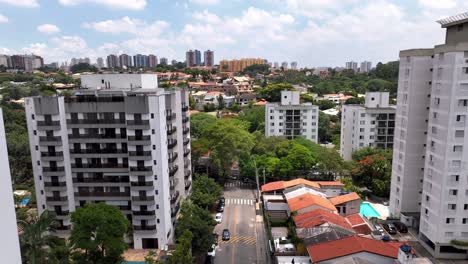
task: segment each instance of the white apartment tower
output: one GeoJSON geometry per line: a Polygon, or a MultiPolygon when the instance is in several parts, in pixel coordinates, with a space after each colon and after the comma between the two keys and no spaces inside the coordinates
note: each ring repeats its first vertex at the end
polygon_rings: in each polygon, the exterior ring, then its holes
{"type": "Polygon", "coordinates": [[[467,259],[468,249],[451,244],[452,240],[468,241],[468,123],[466,119],[468,112],[468,12],[438,21],[446,31],[446,39],[445,44],[435,46],[433,49],[417,49],[401,51],[398,90],[397,128],[395,132],[395,137],[390,205],[391,213],[410,225],[419,226],[420,241],[433,256],[440,258],[454,258],[467,259]]]}
{"type": "Polygon", "coordinates": [[[265,109],[266,113],[265,118],[265,131],[266,137],[275,136],[285,136],[288,138],[292,138],[302,136],[314,142],[318,143],[318,123],[319,113],[318,106],[313,105],[310,103],[300,103],[300,91],[281,91],[281,103],[268,103],[265,109]]]}
{"type": "Polygon", "coordinates": [[[340,153],[344,160],[351,160],[353,152],[365,147],[374,147],[386,149],[392,149],[395,124],[395,119],[396,107],[389,104],[389,92],[370,92],[366,94],[364,105],[343,105],[342,111],[341,134],[340,153]]]}
{"type": "Polygon", "coordinates": [[[157,88],[157,77],[153,74],[97,74],[93,75],[82,75],[81,81],[82,87],[69,97],[58,96],[48,97],[30,97],[26,99],[26,113],[34,174],[37,202],[39,212],[46,210],[54,211],[60,223],[58,235],[67,236],[70,229],[70,213],[87,203],[104,202],[108,204],[118,206],[132,224],[134,248],[164,248],[168,243],[172,243],[176,218],[182,201],[191,191],[191,166],[188,106],[188,94],[185,90],[167,91],[157,88]]]}
{"type": "Polygon", "coordinates": [[[18,233],[16,216],[14,204],[12,186],[9,163],[8,160],[7,145],[3,120],[2,110],[0,107],[0,207],[3,215],[0,219],[0,232],[2,235],[2,241],[0,251],[1,256],[4,263],[21,264],[21,260],[20,247],[18,233]]]}

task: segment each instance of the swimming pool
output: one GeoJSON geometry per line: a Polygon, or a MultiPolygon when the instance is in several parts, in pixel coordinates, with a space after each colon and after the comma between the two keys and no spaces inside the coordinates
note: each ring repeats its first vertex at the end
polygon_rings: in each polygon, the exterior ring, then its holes
{"type": "Polygon", "coordinates": [[[29,203],[30,199],[31,198],[26,198],[22,199],[20,203],[18,204],[23,207],[27,205],[29,203]]]}
{"type": "Polygon", "coordinates": [[[369,218],[372,217],[380,217],[380,215],[372,206],[372,205],[367,202],[363,202],[360,207],[360,214],[369,218]]]}

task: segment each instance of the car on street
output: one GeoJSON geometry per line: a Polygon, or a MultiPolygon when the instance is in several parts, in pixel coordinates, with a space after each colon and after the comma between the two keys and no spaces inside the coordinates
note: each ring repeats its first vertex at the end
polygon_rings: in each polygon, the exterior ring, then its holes
{"type": "Polygon", "coordinates": [[[222,233],[222,240],[225,241],[230,240],[230,231],[228,229],[224,229],[222,233]]]}
{"type": "Polygon", "coordinates": [[[216,245],[218,245],[219,235],[217,233],[213,233],[213,238],[215,246],[216,245]]]}
{"type": "Polygon", "coordinates": [[[225,203],[225,198],[223,197],[222,196],[219,200],[218,204],[223,205],[224,207],[225,203]]]}
{"type": "Polygon", "coordinates": [[[212,250],[207,253],[208,255],[209,256],[214,258],[216,254],[216,246],[214,243],[212,246],[212,250]]]}
{"type": "Polygon", "coordinates": [[[217,213],[215,217],[215,221],[218,223],[222,223],[222,213],[217,213]]]}
{"type": "Polygon", "coordinates": [[[400,222],[394,222],[393,224],[397,230],[398,232],[402,233],[406,233],[408,232],[408,228],[407,227],[404,223],[400,222]]]}
{"type": "Polygon", "coordinates": [[[382,225],[385,230],[390,234],[393,235],[397,234],[397,230],[393,224],[389,223],[388,224],[384,224],[382,225]]]}
{"type": "Polygon", "coordinates": [[[224,212],[224,204],[219,203],[217,207],[217,211],[218,213],[223,212],[224,212]]]}

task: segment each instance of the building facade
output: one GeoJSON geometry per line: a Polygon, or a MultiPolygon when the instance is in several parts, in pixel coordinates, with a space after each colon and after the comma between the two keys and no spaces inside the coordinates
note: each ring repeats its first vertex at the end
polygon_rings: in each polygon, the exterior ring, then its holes
{"type": "Polygon", "coordinates": [[[346,64],[345,68],[348,69],[354,70],[356,73],[358,70],[358,63],[353,61],[349,61],[351,62],[346,62],[346,64]]]}
{"type": "Polygon", "coordinates": [[[195,60],[195,66],[200,66],[202,65],[201,56],[201,52],[199,50],[195,50],[194,52],[195,60]]]}
{"type": "Polygon", "coordinates": [[[372,67],[372,63],[368,61],[363,61],[362,63],[361,61],[360,68],[360,72],[363,73],[367,73],[371,71],[372,67]]]}
{"type": "Polygon", "coordinates": [[[107,68],[111,69],[114,68],[118,68],[120,67],[120,63],[119,58],[117,55],[112,54],[107,56],[107,68]]]}
{"type": "Polygon", "coordinates": [[[158,64],[158,60],[156,55],[151,54],[149,55],[148,56],[148,67],[153,68],[155,68],[158,64]]]}
{"type": "Polygon", "coordinates": [[[7,68],[12,67],[11,64],[11,60],[10,56],[6,55],[0,55],[0,66],[3,66],[7,68]]]}
{"type": "Polygon", "coordinates": [[[4,242],[0,248],[0,253],[5,263],[20,264],[22,263],[21,258],[17,223],[13,197],[13,193],[9,163],[8,160],[7,145],[3,119],[2,109],[0,107],[0,207],[2,210],[3,215],[0,221],[0,231],[2,235],[2,240],[4,242]]]}
{"type": "Polygon", "coordinates": [[[403,222],[419,227],[419,237],[423,246],[434,256],[440,258],[453,258],[466,259],[468,255],[466,248],[453,245],[452,240],[468,241],[468,178],[466,174],[468,137],[466,136],[468,105],[468,12],[438,21],[446,31],[446,39],[445,44],[435,46],[433,49],[417,49],[400,51],[400,61],[398,95],[397,128],[395,138],[390,204],[391,213],[401,218],[403,222]]]}
{"type": "Polygon", "coordinates": [[[224,60],[220,61],[220,69],[221,71],[234,72],[238,72],[242,71],[247,67],[256,64],[260,64],[262,65],[266,63],[264,59],[246,58],[238,60],[224,60]]]}
{"type": "Polygon", "coordinates": [[[214,65],[214,51],[208,50],[204,52],[204,66],[209,67],[213,67],[214,65]]]}
{"type": "Polygon", "coordinates": [[[101,69],[105,67],[103,58],[99,57],[98,59],[97,57],[96,64],[97,68],[100,69],[101,69]]]}
{"type": "Polygon", "coordinates": [[[137,249],[146,248],[163,248],[168,244],[173,242],[175,222],[182,200],[191,193],[190,127],[188,113],[188,92],[183,90],[167,91],[157,88],[157,77],[153,74],[95,74],[82,79],[82,88],[71,97],[30,97],[26,99],[26,110],[29,136],[35,183],[38,211],[49,210],[55,212],[59,221],[58,235],[67,236],[71,227],[69,214],[87,203],[104,202],[108,204],[118,206],[129,220],[133,230],[133,247],[137,249]],[[127,88],[129,82],[148,83],[152,78],[152,88],[142,85],[143,89],[127,88]],[[126,77],[133,78],[132,81],[122,82],[126,77]],[[135,76],[140,76],[143,80],[137,81],[135,76]]]}
{"type": "Polygon", "coordinates": [[[190,50],[186,52],[186,67],[191,67],[196,66],[195,59],[195,52],[192,50],[190,50]]]}
{"type": "Polygon", "coordinates": [[[120,55],[119,56],[119,63],[121,67],[132,67],[132,57],[126,54],[122,54],[120,55]]]}
{"type": "Polygon", "coordinates": [[[342,109],[341,128],[340,154],[344,160],[352,160],[352,153],[355,151],[365,147],[374,147],[386,149],[393,149],[393,142],[395,123],[396,107],[389,104],[389,92],[371,92],[366,94],[365,105],[343,105],[342,109]]]}
{"type": "Polygon", "coordinates": [[[148,56],[146,55],[138,54],[134,56],[133,57],[133,62],[135,67],[144,68],[148,67],[148,56]]]}
{"type": "Polygon", "coordinates": [[[160,60],[160,64],[163,65],[168,65],[168,59],[164,57],[163,56],[160,60]]]}
{"type": "Polygon", "coordinates": [[[281,91],[281,103],[270,103],[266,104],[265,113],[265,131],[266,137],[275,136],[284,136],[288,138],[300,137],[301,136],[306,138],[316,143],[318,142],[318,125],[319,111],[318,106],[313,105],[310,103],[300,103],[300,93],[297,91],[281,91]]]}

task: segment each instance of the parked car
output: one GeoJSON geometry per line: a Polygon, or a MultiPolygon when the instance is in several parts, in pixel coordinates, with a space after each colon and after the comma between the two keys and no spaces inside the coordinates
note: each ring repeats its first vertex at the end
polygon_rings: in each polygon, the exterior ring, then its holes
{"type": "Polygon", "coordinates": [[[389,242],[391,239],[389,235],[385,234],[382,238],[382,241],[387,242],[389,242]]]}
{"type": "Polygon", "coordinates": [[[222,240],[225,241],[230,240],[230,231],[228,229],[224,229],[222,233],[222,240]]]}
{"type": "Polygon", "coordinates": [[[224,204],[219,203],[217,207],[217,211],[218,213],[223,212],[224,212],[224,204]]]}
{"type": "Polygon", "coordinates": [[[394,225],[390,223],[388,224],[384,224],[382,225],[385,230],[390,234],[393,235],[397,234],[397,231],[394,225]]]}
{"type": "Polygon", "coordinates": [[[221,223],[222,221],[222,213],[217,213],[215,217],[215,221],[218,223],[221,223]]]}
{"type": "Polygon", "coordinates": [[[214,258],[216,253],[216,246],[214,243],[212,246],[212,250],[207,253],[208,255],[209,256],[214,258]]]}
{"type": "Polygon", "coordinates": [[[372,239],[373,238],[377,240],[381,240],[382,239],[384,235],[383,231],[377,230],[375,230],[371,232],[372,239]]]}
{"type": "Polygon", "coordinates": [[[225,204],[225,198],[223,197],[222,196],[219,200],[218,204],[220,204],[224,206],[225,204]]]}
{"type": "Polygon", "coordinates": [[[408,232],[408,228],[407,227],[404,223],[400,222],[397,222],[393,223],[393,224],[397,230],[398,232],[402,233],[406,233],[408,232]]]}
{"type": "Polygon", "coordinates": [[[218,245],[219,235],[217,233],[213,233],[214,244],[217,245],[218,245]]]}

